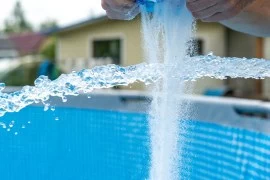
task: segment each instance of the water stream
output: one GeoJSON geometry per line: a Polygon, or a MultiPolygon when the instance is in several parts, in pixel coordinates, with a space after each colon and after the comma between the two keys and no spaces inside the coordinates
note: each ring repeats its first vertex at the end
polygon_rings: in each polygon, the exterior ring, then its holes
{"type": "MultiPolygon", "coordinates": [[[[38,103],[42,102],[46,106],[50,105],[46,103],[51,96],[56,96],[61,98],[66,102],[68,94],[76,96],[80,93],[89,93],[96,89],[109,88],[120,85],[126,86],[133,83],[142,82],[147,85],[159,82],[165,77],[164,73],[165,69],[177,69],[177,67],[171,64],[167,65],[163,63],[143,63],[141,64],[125,67],[115,65],[99,66],[92,69],[87,69],[77,72],[73,72],[69,74],[64,74],[54,81],[49,80],[46,76],[39,77],[35,82],[35,86],[26,86],[22,88],[22,90],[12,93],[4,93],[5,83],[0,83],[0,117],[9,112],[18,112],[23,108],[34,103],[38,103]]],[[[230,58],[224,57],[220,57],[210,54],[205,56],[190,57],[186,56],[183,61],[187,62],[185,66],[181,68],[182,73],[176,70],[169,76],[176,82],[177,80],[184,81],[194,81],[200,78],[206,77],[210,77],[218,79],[226,79],[226,77],[237,78],[249,78],[262,79],[270,77],[270,61],[262,59],[230,58]]]]}
{"type": "MultiPolygon", "coordinates": [[[[186,87],[184,77],[187,72],[188,59],[185,60],[189,44],[188,43],[192,36],[193,20],[191,15],[185,7],[185,1],[173,0],[169,0],[161,2],[155,3],[153,9],[153,13],[149,13],[147,6],[143,5],[141,6],[142,18],[142,32],[144,43],[145,54],[149,63],[164,63],[164,69],[162,81],[155,84],[154,88],[150,89],[153,99],[150,111],[150,117],[149,121],[150,125],[151,147],[151,164],[149,178],[152,180],[170,180],[179,179],[180,172],[179,172],[181,149],[181,140],[179,136],[180,130],[184,130],[184,123],[181,124],[181,129],[179,129],[179,120],[187,115],[187,107],[177,100],[174,95],[182,96],[186,87]],[[162,93],[162,97],[158,96],[162,93]]],[[[194,68],[193,66],[189,66],[191,73],[194,68]]]]}

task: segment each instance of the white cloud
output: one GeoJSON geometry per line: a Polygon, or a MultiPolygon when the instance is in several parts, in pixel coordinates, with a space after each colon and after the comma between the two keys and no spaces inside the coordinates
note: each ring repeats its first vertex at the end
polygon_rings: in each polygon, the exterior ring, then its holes
{"type": "MultiPolygon", "coordinates": [[[[73,23],[87,18],[93,13],[97,15],[104,13],[100,5],[100,0],[21,0],[24,9],[26,14],[26,17],[36,26],[46,19],[55,19],[62,25],[73,23]]],[[[5,18],[7,18],[10,14],[16,1],[17,0],[8,0],[2,2],[0,8],[0,23],[2,24],[5,18]]]]}

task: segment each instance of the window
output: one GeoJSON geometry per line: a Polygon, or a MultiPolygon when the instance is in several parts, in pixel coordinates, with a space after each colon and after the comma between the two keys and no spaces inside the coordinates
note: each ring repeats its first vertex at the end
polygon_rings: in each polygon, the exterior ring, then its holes
{"type": "Polygon", "coordinates": [[[189,52],[187,52],[192,58],[192,56],[203,55],[203,41],[200,39],[193,39],[189,41],[188,44],[190,45],[187,51],[189,52]]]}
{"type": "Polygon", "coordinates": [[[93,57],[98,59],[101,58],[110,58],[114,61],[111,63],[116,64],[120,64],[121,60],[121,40],[119,39],[114,39],[110,40],[97,40],[93,41],[93,57]]]}

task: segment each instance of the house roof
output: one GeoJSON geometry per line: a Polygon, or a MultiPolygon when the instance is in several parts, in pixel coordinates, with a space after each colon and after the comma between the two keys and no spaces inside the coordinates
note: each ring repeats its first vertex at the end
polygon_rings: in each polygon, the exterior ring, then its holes
{"type": "Polygon", "coordinates": [[[11,50],[15,49],[15,46],[11,40],[10,40],[6,37],[0,37],[0,50],[11,50]]]}
{"type": "Polygon", "coordinates": [[[97,18],[92,18],[78,22],[74,24],[60,28],[50,31],[52,32],[47,32],[47,34],[51,34],[56,33],[68,31],[80,28],[93,24],[108,20],[107,16],[103,15],[105,16],[95,17],[97,18]]]}
{"type": "Polygon", "coordinates": [[[30,32],[32,33],[26,33],[11,35],[9,36],[9,40],[13,43],[16,49],[21,55],[34,54],[38,52],[40,47],[44,41],[46,37],[43,34],[39,33],[34,33],[30,32]]]}

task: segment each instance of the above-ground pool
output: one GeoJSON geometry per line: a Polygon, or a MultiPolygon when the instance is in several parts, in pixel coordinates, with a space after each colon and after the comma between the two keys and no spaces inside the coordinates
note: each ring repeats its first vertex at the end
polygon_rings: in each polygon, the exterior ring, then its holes
{"type": "MultiPolygon", "coordinates": [[[[150,143],[148,121],[146,112],[151,99],[146,96],[136,93],[114,92],[116,93],[98,93],[92,94],[89,100],[86,95],[68,98],[68,103],[63,103],[58,99],[51,99],[51,104],[56,106],[55,110],[43,111],[43,107],[39,105],[30,106],[17,113],[9,113],[0,119],[5,123],[6,127],[0,129],[0,151],[1,155],[0,166],[0,180],[95,180],[99,179],[118,180],[147,179],[149,175],[150,157],[150,143]]],[[[230,99],[198,97],[187,97],[194,113],[190,114],[190,118],[181,120],[184,125],[181,132],[182,146],[180,174],[181,179],[270,179],[270,123],[269,119],[270,110],[267,103],[256,101],[241,101],[230,99]]]]}

